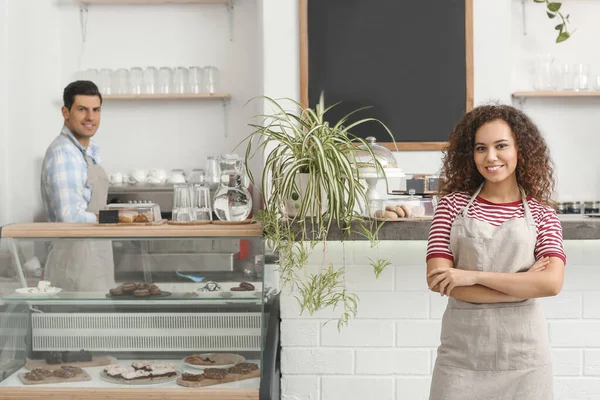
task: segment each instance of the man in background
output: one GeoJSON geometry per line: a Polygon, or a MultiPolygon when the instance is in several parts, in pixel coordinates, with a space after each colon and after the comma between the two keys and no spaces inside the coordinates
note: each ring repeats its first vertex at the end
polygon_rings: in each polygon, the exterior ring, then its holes
{"type": "MultiPolygon", "coordinates": [[[[58,137],[51,143],[46,152],[41,171],[41,191],[44,205],[50,222],[96,222],[99,210],[106,206],[109,184],[107,175],[100,163],[98,146],[91,140],[100,126],[102,97],[96,85],[90,81],[76,81],[71,83],[64,89],[62,113],[64,120],[64,124],[58,137]]],[[[107,290],[114,285],[114,266],[111,241],[82,239],[73,241],[65,240],[53,242],[46,264],[45,279],[50,280],[53,285],[67,291],[94,291],[107,290]]]]}

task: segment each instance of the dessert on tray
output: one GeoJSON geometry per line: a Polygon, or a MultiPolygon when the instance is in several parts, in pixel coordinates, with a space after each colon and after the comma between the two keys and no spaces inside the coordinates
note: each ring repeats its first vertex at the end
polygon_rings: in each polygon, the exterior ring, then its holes
{"type": "Polygon", "coordinates": [[[153,361],[133,361],[131,366],[127,366],[118,364],[109,365],[104,368],[103,372],[105,376],[114,380],[126,383],[133,381],[158,381],[169,380],[172,378],[177,376],[179,372],[174,367],[171,363],[164,363],[153,361]]]}

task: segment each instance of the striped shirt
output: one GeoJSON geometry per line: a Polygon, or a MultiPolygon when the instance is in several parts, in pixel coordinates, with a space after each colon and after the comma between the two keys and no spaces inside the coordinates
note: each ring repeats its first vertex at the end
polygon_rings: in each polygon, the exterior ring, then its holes
{"type": "Polygon", "coordinates": [[[50,145],[46,152],[41,171],[41,190],[43,202],[50,222],[96,222],[96,217],[94,213],[88,212],[86,210],[91,199],[92,189],[87,186],[87,166],[85,157],[90,156],[95,164],[100,162],[98,155],[99,147],[91,140],[87,150],[80,144],[66,126],[63,126],[61,133],[50,145]]]}
{"type": "MultiPolygon", "coordinates": [[[[450,233],[452,225],[458,214],[469,202],[471,195],[465,192],[457,192],[444,196],[440,201],[435,212],[429,234],[426,260],[436,257],[446,258],[453,261],[453,255],[450,248],[450,233]]],[[[566,257],[563,246],[562,227],[554,210],[550,207],[545,206],[528,196],[527,200],[537,229],[537,237],[534,254],[536,259],[553,256],[561,259],[566,263],[566,257]]],[[[492,203],[478,196],[469,208],[467,213],[468,217],[497,226],[511,219],[525,217],[523,204],[521,200],[508,203],[492,203]]]]}

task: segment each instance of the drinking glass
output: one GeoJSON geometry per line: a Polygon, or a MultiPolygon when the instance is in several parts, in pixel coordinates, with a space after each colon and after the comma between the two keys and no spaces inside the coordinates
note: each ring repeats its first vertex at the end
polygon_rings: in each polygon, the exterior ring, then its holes
{"type": "Polygon", "coordinates": [[[210,93],[214,93],[218,92],[219,88],[219,72],[217,68],[212,66],[205,66],[204,69],[204,82],[205,92],[210,93]]]}
{"type": "Polygon", "coordinates": [[[575,91],[587,91],[589,88],[589,80],[590,68],[589,64],[578,63],[574,65],[574,82],[573,86],[575,91]]]}
{"type": "Polygon", "coordinates": [[[195,66],[189,68],[189,87],[190,93],[198,94],[203,92],[204,88],[204,70],[200,67],[195,66]]]}
{"type": "Polygon", "coordinates": [[[573,64],[566,63],[562,65],[560,75],[560,89],[567,91],[571,91],[574,90],[574,73],[573,64]]]}
{"type": "Polygon", "coordinates": [[[102,95],[109,95],[113,93],[112,88],[111,69],[103,68],[98,73],[97,81],[97,85],[102,95]]]}
{"type": "Polygon", "coordinates": [[[551,91],[557,89],[557,71],[554,63],[555,59],[552,55],[547,54],[543,55],[537,55],[535,64],[534,85],[534,89],[538,91],[551,91]]]}
{"type": "Polygon", "coordinates": [[[158,73],[155,67],[148,67],[144,70],[143,77],[143,93],[148,94],[153,94],[157,93],[158,77],[158,73]]]}
{"type": "Polygon", "coordinates": [[[164,94],[168,94],[173,92],[173,72],[171,68],[167,67],[161,67],[158,72],[158,77],[159,93],[164,94]]]}
{"type": "Polygon", "coordinates": [[[177,222],[189,222],[195,220],[195,211],[193,207],[193,196],[192,185],[188,184],[175,184],[174,187],[172,219],[177,222]]]}
{"type": "Polygon", "coordinates": [[[183,94],[188,92],[189,78],[188,79],[189,74],[188,69],[183,67],[177,67],[174,72],[173,79],[173,93],[183,94]]]}
{"type": "Polygon", "coordinates": [[[220,168],[219,161],[218,157],[208,156],[206,163],[206,181],[211,190],[214,191],[219,187],[221,173],[220,168]]]}
{"type": "Polygon", "coordinates": [[[129,70],[122,68],[120,68],[113,72],[112,84],[113,94],[127,94],[129,89],[129,70]]]}
{"type": "Polygon", "coordinates": [[[197,221],[212,221],[212,212],[210,200],[210,190],[208,186],[201,184],[193,184],[194,196],[194,209],[197,221]]]}
{"type": "Polygon", "coordinates": [[[191,173],[190,178],[190,182],[195,183],[202,184],[206,184],[206,174],[204,169],[200,168],[194,168],[191,173]]]}
{"type": "Polygon", "coordinates": [[[130,69],[129,78],[129,93],[134,94],[141,94],[143,85],[143,70],[138,67],[134,67],[130,69]]]}

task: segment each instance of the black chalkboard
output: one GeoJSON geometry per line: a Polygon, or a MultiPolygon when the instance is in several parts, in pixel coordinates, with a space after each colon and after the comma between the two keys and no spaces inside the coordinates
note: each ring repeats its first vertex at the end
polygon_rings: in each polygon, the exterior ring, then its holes
{"type": "MultiPolygon", "coordinates": [[[[318,101],[320,94],[324,90],[327,105],[342,103],[329,112],[328,121],[335,121],[352,110],[365,106],[373,107],[357,115],[357,118],[372,117],[379,119],[389,127],[397,142],[445,142],[457,121],[468,108],[468,94],[467,47],[472,41],[466,39],[465,20],[469,20],[470,0],[403,1],[399,0],[308,0],[307,19],[308,61],[308,103],[313,108],[318,101]]],[[[391,142],[389,136],[378,124],[368,123],[352,132],[360,137],[375,136],[379,142],[391,142]]]]}

